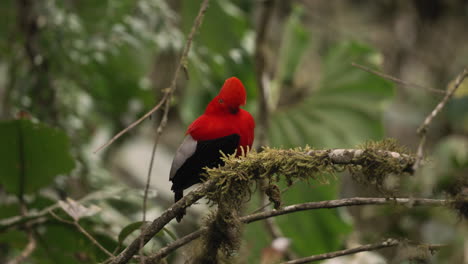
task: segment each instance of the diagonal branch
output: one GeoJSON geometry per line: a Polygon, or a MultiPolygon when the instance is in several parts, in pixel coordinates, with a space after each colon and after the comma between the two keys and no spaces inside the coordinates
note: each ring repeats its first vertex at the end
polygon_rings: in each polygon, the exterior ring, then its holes
{"type": "Polygon", "coordinates": [[[30,227],[27,233],[28,235],[28,242],[26,246],[17,257],[7,262],[7,264],[18,264],[23,262],[33,253],[37,246],[37,243],[33,232],[30,227]]]}
{"type": "Polygon", "coordinates": [[[413,167],[413,170],[417,170],[420,165],[424,155],[423,153],[426,140],[427,129],[433,120],[442,110],[458,88],[462,84],[464,80],[468,75],[468,70],[465,68],[461,74],[457,76],[455,83],[452,89],[449,88],[444,97],[437,105],[431,113],[426,117],[424,121],[421,125],[417,130],[417,132],[420,137],[420,142],[417,149],[416,160],[413,167]]]}
{"type": "Polygon", "coordinates": [[[446,90],[436,89],[432,88],[423,86],[405,81],[390,75],[374,70],[359,64],[353,62],[351,65],[364,71],[371,73],[380,77],[391,81],[402,86],[407,87],[413,87],[421,89],[424,89],[434,93],[442,94],[446,94],[446,90]]]}
{"type": "Polygon", "coordinates": [[[207,181],[199,186],[196,190],[191,192],[185,196],[162,213],[160,217],[156,218],[150,225],[146,227],[140,236],[135,239],[132,243],[115,258],[110,262],[113,264],[118,264],[127,263],[138,251],[142,246],[140,242],[143,239],[143,246],[150,240],[167,224],[181,211],[194,203],[204,196],[208,192],[212,190],[215,185],[215,181],[207,181]]]}
{"type": "Polygon", "coordinates": [[[349,249],[336,251],[307,257],[290,261],[284,262],[281,264],[296,264],[307,263],[320,260],[329,259],[341,256],[353,254],[365,251],[371,251],[380,249],[384,248],[393,247],[399,245],[399,241],[395,239],[388,239],[379,243],[369,244],[349,249]]]}
{"type": "MultiPolygon", "coordinates": [[[[353,198],[349,198],[316,202],[312,202],[290,205],[278,210],[266,211],[267,212],[256,213],[241,217],[241,221],[246,224],[278,216],[307,210],[328,209],[342,207],[372,205],[393,205],[416,206],[424,206],[441,207],[450,205],[453,201],[451,200],[418,198],[378,198],[357,197],[353,198]]],[[[175,241],[162,248],[157,252],[148,258],[148,263],[155,263],[168,255],[172,252],[179,248],[200,237],[207,230],[206,226],[198,230],[175,241]]]]}
{"type": "MultiPolygon", "coordinates": [[[[156,131],[154,142],[151,154],[150,162],[144,191],[143,206],[142,212],[143,210],[142,222],[146,222],[146,213],[148,193],[154,161],[154,158],[161,134],[167,123],[170,106],[172,95],[176,88],[177,79],[180,72],[182,68],[184,69],[194,36],[200,27],[205,13],[206,13],[208,6],[209,0],[204,0],[200,7],[198,14],[195,20],[183,51],[169,88],[165,95],[167,95],[163,115],[158,127],[156,131]]],[[[141,240],[140,248],[143,248],[144,244],[144,240],[141,240]]],[[[141,263],[145,264],[145,258],[146,257],[142,256],[141,263]]],[[[142,227],[142,233],[143,231],[143,225],[142,227]]]]}
{"type": "Polygon", "coordinates": [[[102,251],[107,255],[110,257],[114,257],[114,255],[110,252],[103,246],[89,233],[80,225],[77,219],[73,220],[75,221],[70,221],[62,218],[60,217],[51,210],[48,212],[56,219],[61,222],[75,226],[80,232],[84,235],[95,245],[102,251]]]}
{"type": "Polygon", "coordinates": [[[191,47],[192,41],[196,33],[202,22],[202,19],[207,9],[209,0],[205,0],[202,4],[191,31],[187,39],[187,41],[182,53],[180,60],[175,72],[174,77],[169,87],[164,94],[164,95],[160,102],[144,115],[136,121],[131,124],[114,136],[106,143],[96,149],[93,153],[96,153],[110,145],[128,131],[136,126],[164,105],[166,105],[166,110],[170,100],[171,96],[175,89],[176,85],[177,78],[181,69],[185,69],[185,63],[189,52],[191,47]]]}

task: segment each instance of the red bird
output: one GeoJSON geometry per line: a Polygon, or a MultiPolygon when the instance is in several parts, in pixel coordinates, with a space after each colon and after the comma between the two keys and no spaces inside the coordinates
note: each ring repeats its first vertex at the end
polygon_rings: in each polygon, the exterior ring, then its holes
{"type": "MultiPolygon", "coordinates": [[[[171,189],[175,194],[175,203],[182,198],[184,189],[202,181],[200,174],[204,172],[203,167],[215,167],[223,163],[221,159],[220,151],[226,154],[232,154],[237,150],[237,155],[242,155],[241,147],[246,151],[248,146],[249,150],[253,144],[255,122],[250,113],[239,107],[246,104],[246,92],[244,87],[240,80],[234,76],[226,80],[218,95],[208,104],[204,113],[199,117],[189,126],[184,140],[178,149],[175,155],[170,172],[170,180],[173,184],[171,189]]],[[[185,212],[185,210],[175,218],[180,222],[185,212]]]]}

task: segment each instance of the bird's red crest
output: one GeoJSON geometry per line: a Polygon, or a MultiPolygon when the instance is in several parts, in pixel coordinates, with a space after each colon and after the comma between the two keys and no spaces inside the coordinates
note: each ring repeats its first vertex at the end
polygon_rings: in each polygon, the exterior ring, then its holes
{"type": "Polygon", "coordinates": [[[227,103],[232,106],[238,107],[242,105],[245,105],[246,101],[246,92],[244,87],[242,83],[239,79],[235,77],[232,77],[227,79],[223,85],[223,86],[218,95],[218,98],[223,100],[227,103]]]}

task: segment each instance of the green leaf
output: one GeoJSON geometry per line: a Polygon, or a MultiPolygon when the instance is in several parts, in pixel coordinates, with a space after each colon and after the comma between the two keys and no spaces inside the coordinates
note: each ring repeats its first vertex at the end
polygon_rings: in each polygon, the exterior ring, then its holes
{"type": "MultiPolygon", "coordinates": [[[[351,42],[344,42],[330,48],[325,54],[322,61],[322,71],[321,80],[318,87],[306,87],[310,92],[308,96],[298,102],[293,103],[286,108],[280,108],[272,114],[271,126],[269,132],[270,145],[277,147],[294,147],[308,145],[318,148],[350,147],[370,139],[380,139],[383,135],[381,118],[384,102],[392,96],[392,85],[385,80],[351,66],[352,61],[376,68],[380,54],[365,45],[351,42]]],[[[341,245],[342,238],[350,232],[351,227],[341,219],[336,209],[332,210],[309,211],[278,217],[277,221],[286,236],[293,241],[293,250],[303,256],[337,250],[341,245]],[[310,235],[306,237],[303,235],[305,231],[310,235]],[[316,242],[310,244],[311,239],[316,242]]],[[[338,186],[336,180],[327,185],[318,185],[313,182],[309,185],[305,184],[297,184],[282,196],[285,204],[290,204],[333,199],[337,197],[338,186]]],[[[293,70],[286,75],[290,80],[299,71],[308,71],[299,67],[288,66],[293,70]]],[[[281,79],[280,86],[288,86],[286,79],[281,79]]],[[[297,52],[305,47],[297,44],[297,52]]],[[[290,60],[297,63],[297,59],[291,58],[284,61],[290,60]]],[[[302,27],[297,22],[294,27],[302,27]]],[[[298,57],[296,53],[290,56],[298,57]]]]}
{"type": "Polygon", "coordinates": [[[332,47],[323,58],[323,71],[320,86],[306,98],[290,107],[284,109],[280,109],[273,114],[271,128],[269,132],[271,145],[275,146],[292,147],[308,144],[314,147],[344,147],[356,145],[370,139],[378,139],[382,137],[383,131],[381,123],[381,116],[384,104],[392,96],[392,84],[378,77],[351,66],[352,61],[376,67],[380,54],[365,45],[351,42],[345,42],[332,47]]]}
{"type": "MultiPolygon", "coordinates": [[[[122,229],[118,236],[118,243],[121,244],[122,244],[125,239],[132,233],[136,230],[140,230],[143,223],[143,221],[139,221],[129,224],[122,229]]],[[[152,222],[148,221],[145,221],[144,224],[147,225],[152,222]]]]}
{"type": "MultiPolygon", "coordinates": [[[[103,261],[108,257],[84,235],[76,228],[72,225],[61,223],[51,223],[44,227],[43,234],[40,236],[45,239],[44,246],[37,248],[34,252],[31,259],[37,260],[37,263],[51,264],[58,263],[82,264],[83,263],[98,263],[103,261]]],[[[89,232],[100,244],[107,248],[111,248],[109,241],[103,236],[91,231],[93,229],[85,225],[83,228],[89,232]]]]}
{"type": "Polygon", "coordinates": [[[297,68],[304,57],[304,53],[310,48],[310,35],[302,24],[301,22],[301,18],[304,11],[299,5],[295,5],[285,25],[278,62],[278,70],[276,78],[272,81],[271,90],[271,99],[276,109],[280,96],[281,85],[285,83],[290,83],[293,81],[297,68]]]}
{"type": "MultiPolygon", "coordinates": [[[[342,220],[338,213],[338,209],[326,209],[322,210],[316,210],[300,212],[279,217],[276,220],[280,226],[285,236],[292,240],[292,249],[301,255],[305,256],[313,254],[317,254],[339,249],[343,240],[352,229],[350,225],[342,220]],[[310,241],[316,241],[311,244],[310,241]]],[[[289,204],[302,203],[310,201],[320,201],[334,199],[336,198],[337,185],[336,182],[332,182],[328,185],[314,184],[296,184],[283,195],[283,199],[289,204]]]]}
{"type": "Polygon", "coordinates": [[[24,193],[30,193],[50,184],[57,175],[69,173],[74,167],[74,162],[69,150],[69,142],[66,134],[61,130],[49,127],[41,123],[34,123],[29,120],[23,119],[11,121],[0,122],[0,164],[0,182],[7,192],[19,194],[23,188],[24,193]]]}

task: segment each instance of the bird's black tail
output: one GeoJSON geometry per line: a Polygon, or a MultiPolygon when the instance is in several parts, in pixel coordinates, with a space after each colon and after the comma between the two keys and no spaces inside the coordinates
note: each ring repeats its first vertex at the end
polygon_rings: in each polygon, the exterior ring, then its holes
{"type": "MultiPolygon", "coordinates": [[[[183,195],[183,190],[178,190],[173,192],[175,192],[175,202],[180,201],[178,200],[182,199],[183,195]]],[[[176,217],[177,222],[180,222],[185,214],[186,214],[186,209],[184,208],[176,217]]]]}

